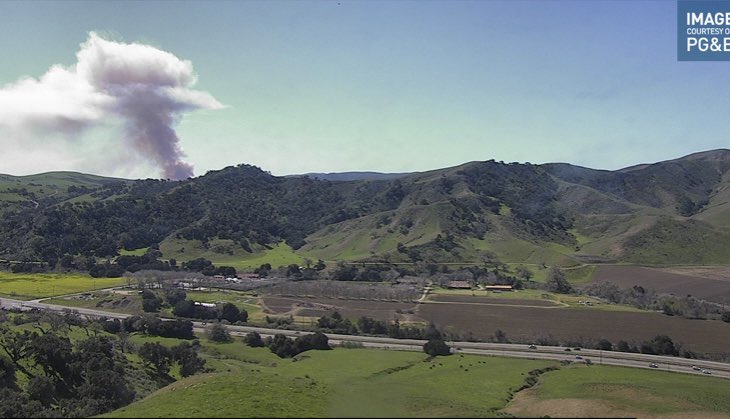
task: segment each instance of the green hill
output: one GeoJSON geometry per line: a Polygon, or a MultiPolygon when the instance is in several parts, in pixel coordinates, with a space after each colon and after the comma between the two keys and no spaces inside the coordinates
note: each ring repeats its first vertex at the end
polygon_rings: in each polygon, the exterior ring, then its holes
{"type": "Polygon", "coordinates": [[[123,180],[66,172],[19,177],[0,175],[0,259],[57,262],[65,257],[114,257],[119,251],[159,247],[164,257],[183,261],[201,257],[246,269],[275,256],[278,262],[298,263],[304,258],[330,260],[412,262],[474,262],[490,251],[506,262],[544,263],[568,266],[587,261],[612,261],[638,263],[728,263],[726,243],[730,243],[730,150],[714,150],[673,160],[612,171],[597,170],[560,163],[539,165],[483,161],[427,172],[336,181],[299,177],[275,177],[254,166],[242,165],[224,168],[187,181],[123,180]]]}

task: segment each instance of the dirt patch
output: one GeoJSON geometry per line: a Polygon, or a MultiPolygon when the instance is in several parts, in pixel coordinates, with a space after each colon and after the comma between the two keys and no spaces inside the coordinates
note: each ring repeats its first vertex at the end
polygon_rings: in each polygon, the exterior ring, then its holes
{"type": "Polygon", "coordinates": [[[354,300],[316,297],[312,298],[302,297],[289,297],[267,296],[262,298],[264,305],[274,314],[289,314],[303,316],[317,317],[338,311],[343,317],[354,319],[365,316],[381,320],[407,320],[410,313],[415,312],[415,304],[411,303],[367,300],[354,300]]]}
{"type": "Polygon", "coordinates": [[[682,297],[688,295],[714,302],[723,303],[730,303],[730,273],[720,269],[713,269],[709,267],[685,268],[673,268],[665,269],[630,266],[598,266],[591,282],[597,283],[604,282],[612,282],[623,288],[630,288],[635,285],[639,285],[645,288],[651,288],[660,293],[667,293],[682,297]],[[714,279],[707,278],[709,272],[713,272],[714,279]],[[699,272],[704,272],[704,276],[694,275],[699,272]]]}
{"type": "MultiPolygon", "coordinates": [[[[615,418],[637,418],[654,419],[665,418],[678,419],[682,418],[693,419],[707,418],[712,419],[727,419],[727,415],[713,412],[690,411],[686,412],[655,414],[633,410],[623,409],[615,403],[603,400],[577,399],[568,398],[562,399],[541,399],[536,396],[536,388],[517,393],[513,399],[503,411],[509,414],[519,417],[541,417],[546,415],[552,417],[571,417],[575,418],[584,417],[604,418],[608,417],[615,418]]],[[[636,396],[628,393],[627,397],[634,398],[636,396]]]]}
{"type": "Polygon", "coordinates": [[[530,389],[519,392],[507,406],[503,411],[512,415],[519,417],[541,417],[545,416],[556,417],[638,417],[636,413],[621,411],[617,409],[609,403],[603,401],[580,399],[556,399],[542,400],[535,395],[535,390],[530,389]]]}

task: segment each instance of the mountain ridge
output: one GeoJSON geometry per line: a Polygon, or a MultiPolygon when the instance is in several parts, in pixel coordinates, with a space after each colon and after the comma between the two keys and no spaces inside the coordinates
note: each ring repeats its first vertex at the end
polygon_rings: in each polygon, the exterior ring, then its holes
{"type": "Polygon", "coordinates": [[[275,177],[252,165],[229,166],[186,181],[124,180],[57,171],[23,178],[0,174],[0,259],[53,261],[78,257],[109,258],[123,251],[158,246],[166,257],[183,261],[199,254],[227,260],[253,260],[285,242],[296,257],[330,260],[386,260],[396,262],[435,262],[476,260],[491,252],[507,262],[571,265],[583,260],[606,260],[652,264],[681,260],[690,263],[727,263],[730,259],[730,230],[730,150],[718,149],[647,165],[615,171],[593,169],[562,163],[533,164],[478,161],[430,171],[409,173],[345,172],[347,176],[370,176],[366,179],[321,179],[307,175],[275,177]],[[683,240],[670,238],[681,233],[683,240]]]}

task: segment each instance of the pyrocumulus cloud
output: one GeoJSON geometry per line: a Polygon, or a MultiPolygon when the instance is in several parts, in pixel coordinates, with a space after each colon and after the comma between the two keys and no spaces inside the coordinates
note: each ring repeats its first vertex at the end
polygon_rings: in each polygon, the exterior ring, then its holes
{"type": "MultiPolygon", "coordinates": [[[[77,62],[69,67],[54,64],[40,79],[24,78],[0,88],[0,127],[11,133],[22,133],[25,138],[55,138],[60,135],[69,139],[77,138],[88,130],[116,121],[116,127],[122,128],[118,139],[97,141],[111,141],[110,147],[125,153],[130,146],[141,157],[157,167],[164,178],[183,179],[193,175],[193,167],[182,159],[185,157],[174,127],[184,113],[200,109],[218,109],[223,106],[209,93],[192,89],[197,80],[191,62],[151,46],[134,43],[123,43],[106,40],[92,32],[76,54],[77,62]]],[[[135,166],[134,160],[128,160],[116,163],[135,166]]]]}

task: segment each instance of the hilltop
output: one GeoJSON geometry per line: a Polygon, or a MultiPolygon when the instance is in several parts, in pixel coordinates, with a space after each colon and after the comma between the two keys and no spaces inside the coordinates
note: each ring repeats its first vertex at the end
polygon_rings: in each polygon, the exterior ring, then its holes
{"type": "Polygon", "coordinates": [[[57,262],[65,257],[112,257],[123,251],[158,247],[165,257],[185,261],[201,256],[228,261],[261,261],[275,252],[283,262],[309,259],[406,262],[474,262],[495,255],[502,261],[569,266],[584,262],[627,262],[641,264],[695,264],[726,263],[730,258],[730,150],[722,148],[667,161],[640,165],[614,171],[598,170],[562,163],[536,165],[489,161],[471,162],[459,166],[418,173],[386,174],[363,172],[276,177],[252,165],[231,166],[185,181],[115,179],[69,172],[58,172],[19,177],[0,175],[0,255],[2,259],[57,262]]]}

